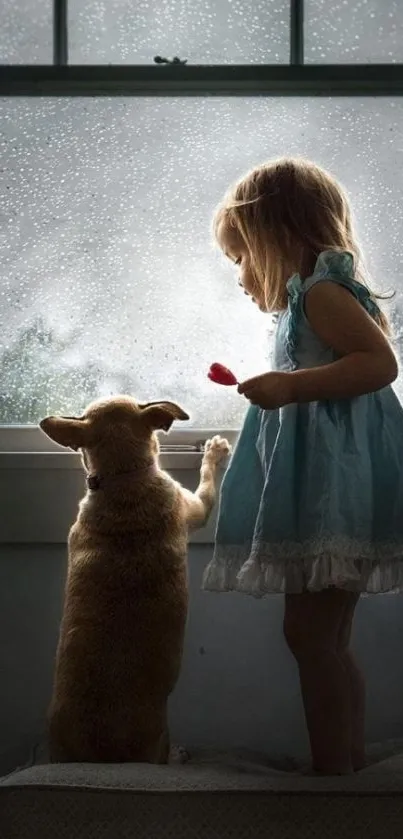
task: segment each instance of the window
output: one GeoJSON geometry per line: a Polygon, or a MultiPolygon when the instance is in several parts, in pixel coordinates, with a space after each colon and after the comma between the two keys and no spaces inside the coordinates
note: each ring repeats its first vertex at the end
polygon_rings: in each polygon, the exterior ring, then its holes
{"type": "MultiPolygon", "coordinates": [[[[212,210],[229,183],[243,170],[268,157],[287,153],[308,155],[332,170],[348,187],[375,287],[397,292],[390,309],[398,336],[403,325],[401,232],[403,225],[401,198],[403,182],[403,72],[382,72],[384,96],[371,96],[370,84],[351,67],[343,77],[343,95],[301,96],[302,87],[313,78],[318,86],[339,71],[307,63],[386,60],[398,62],[403,14],[396,3],[374,0],[348,3],[349,27],[345,2],[335,3],[330,16],[325,0],[305,0],[306,66],[302,66],[302,1],[291,0],[291,31],[288,0],[261,3],[242,0],[147,2],[131,3],[127,0],[69,0],[69,58],[73,68],[0,68],[0,92],[21,81],[32,97],[5,95],[0,102],[0,232],[1,358],[0,425],[36,424],[48,412],[77,413],[94,397],[124,390],[145,398],[169,397],[178,401],[192,414],[190,428],[239,428],[245,403],[234,391],[217,388],[205,378],[210,362],[218,360],[232,367],[240,377],[259,372],[269,361],[273,325],[238,292],[235,272],[212,246],[209,227],[212,210]],[[99,88],[117,69],[108,64],[149,64],[153,96],[79,96],[99,73],[99,88]],[[252,76],[244,66],[234,68],[247,93],[234,96],[187,96],[186,79],[197,77],[201,95],[213,82],[210,63],[256,65],[252,76]],[[189,61],[190,74],[176,67],[177,95],[164,96],[165,67],[151,66],[156,53],[189,61]],[[261,64],[273,64],[265,96],[252,96],[266,71],[261,64]],[[55,79],[65,97],[50,96],[55,79]],[[295,71],[287,65],[290,36],[295,71]],[[101,65],[86,72],[88,62],[101,65]]],[[[5,63],[49,61],[50,3],[38,0],[32,22],[27,1],[7,5],[7,23],[0,36],[5,63]]],[[[119,78],[118,94],[145,68],[128,66],[119,78]]],[[[59,12],[59,36],[66,4],[55,1],[54,10],[59,12]]]]}
{"type": "Polygon", "coordinates": [[[0,12],[0,64],[50,64],[52,60],[52,0],[8,0],[2,0],[0,12]]]}
{"type": "Polygon", "coordinates": [[[400,0],[334,0],[330,3],[326,0],[306,0],[306,61],[314,63],[386,63],[403,61],[403,5],[400,0]]]}
{"type": "Polygon", "coordinates": [[[156,54],[181,57],[193,64],[260,63],[288,62],[289,48],[289,0],[161,0],[157,3],[146,0],[75,0],[69,0],[70,61],[75,64],[120,63],[150,64],[156,54]]]}

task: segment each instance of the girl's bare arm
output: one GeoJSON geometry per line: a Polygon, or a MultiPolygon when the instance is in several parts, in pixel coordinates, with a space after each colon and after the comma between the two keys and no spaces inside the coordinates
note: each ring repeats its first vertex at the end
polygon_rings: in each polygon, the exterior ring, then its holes
{"type": "Polygon", "coordinates": [[[306,293],[305,308],[306,315],[313,330],[326,345],[332,347],[340,358],[331,364],[313,368],[297,370],[289,374],[292,378],[291,389],[294,395],[292,401],[301,402],[350,398],[378,390],[392,383],[398,375],[398,367],[395,355],[385,335],[362,306],[348,290],[330,281],[317,284],[306,293]]]}

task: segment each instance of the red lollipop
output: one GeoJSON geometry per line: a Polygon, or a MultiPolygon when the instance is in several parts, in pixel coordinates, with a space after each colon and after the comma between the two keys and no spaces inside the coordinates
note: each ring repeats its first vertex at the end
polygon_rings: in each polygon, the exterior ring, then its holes
{"type": "Polygon", "coordinates": [[[235,376],[228,368],[223,365],[219,363],[213,363],[210,368],[207,375],[210,380],[214,382],[222,385],[229,386],[237,385],[238,382],[235,376]]]}

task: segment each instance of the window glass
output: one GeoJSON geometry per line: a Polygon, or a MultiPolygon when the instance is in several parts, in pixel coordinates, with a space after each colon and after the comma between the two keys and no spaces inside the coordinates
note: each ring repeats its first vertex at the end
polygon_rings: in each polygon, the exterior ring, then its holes
{"type": "Polygon", "coordinates": [[[52,62],[53,56],[52,36],[53,32],[52,13],[52,0],[1,0],[0,9],[0,64],[48,64],[52,62]]]}
{"type": "Polygon", "coordinates": [[[306,155],[329,168],[348,187],[367,259],[377,289],[398,291],[392,305],[397,333],[400,328],[403,285],[402,245],[403,215],[403,101],[399,99],[176,99],[17,99],[0,100],[0,357],[1,367],[0,422],[5,423],[33,423],[50,412],[77,413],[96,396],[123,390],[148,400],[165,397],[177,400],[191,413],[194,427],[239,427],[246,403],[234,390],[213,385],[205,376],[213,360],[229,365],[240,378],[265,370],[271,339],[267,334],[271,324],[238,289],[236,270],[212,247],[209,224],[213,208],[231,182],[248,168],[268,158],[286,154],[306,155]]]}
{"type": "Polygon", "coordinates": [[[403,3],[399,0],[335,0],[331,3],[326,0],[305,0],[305,59],[307,63],[384,63],[403,62],[403,3]]]}
{"type": "Polygon", "coordinates": [[[131,0],[69,0],[70,60],[74,63],[152,64],[155,55],[171,58],[178,56],[192,64],[263,63],[289,62],[289,0],[157,0],[139,0],[135,3],[131,0]]]}

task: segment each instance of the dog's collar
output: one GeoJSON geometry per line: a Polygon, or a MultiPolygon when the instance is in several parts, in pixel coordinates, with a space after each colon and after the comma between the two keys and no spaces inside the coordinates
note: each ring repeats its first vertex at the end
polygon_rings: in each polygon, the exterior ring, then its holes
{"type": "Polygon", "coordinates": [[[90,491],[97,491],[103,488],[104,485],[129,475],[141,475],[152,470],[155,466],[155,461],[150,461],[150,462],[142,466],[132,469],[116,473],[112,475],[101,475],[97,473],[87,473],[86,479],[87,487],[90,491]]]}

